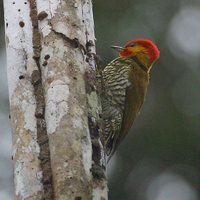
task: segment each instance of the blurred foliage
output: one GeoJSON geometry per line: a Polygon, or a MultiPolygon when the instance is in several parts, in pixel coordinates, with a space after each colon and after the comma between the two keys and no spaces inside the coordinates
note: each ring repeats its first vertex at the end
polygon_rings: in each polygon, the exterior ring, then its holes
{"type": "Polygon", "coordinates": [[[1,127],[0,136],[1,140],[0,141],[0,199],[5,200],[9,200],[13,199],[13,173],[11,155],[12,155],[11,132],[10,128],[8,114],[9,116],[9,109],[8,92],[6,69],[6,57],[4,49],[5,47],[5,40],[3,26],[4,28],[3,11],[3,1],[0,1],[0,129],[1,127]]]}
{"type": "MultiPolygon", "coordinates": [[[[4,12],[3,11],[3,1],[0,1],[0,32],[3,32],[3,28],[4,24],[3,17],[4,12]]],[[[1,49],[2,48],[4,47],[4,37],[3,33],[1,33],[0,42],[0,51],[1,49]]]]}
{"type": "MultiPolygon", "coordinates": [[[[192,54],[195,53],[200,57],[199,47],[195,52],[189,52],[192,47],[195,43],[195,35],[200,34],[200,29],[197,29],[198,24],[188,21],[194,13],[192,9],[196,9],[200,12],[200,1],[175,0],[164,1],[156,0],[152,1],[144,0],[127,0],[121,1],[112,0],[108,1],[102,0],[96,0],[94,3],[94,14],[97,43],[97,53],[101,56],[104,66],[118,55],[109,47],[112,45],[124,45],[127,41],[138,38],[148,38],[156,42],[161,52],[161,58],[155,63],[151,72],[151,78],[146,101],[139,116],[135,122],[131,132],[122,144],[109,165],[108,176],[109,174],[109,196],[110,200],[157,200],[185,199],[192,200],[198,199],[200,188],[200,147],[199,143],[200,139],[200,105],[199,107],[200,94],[199,90],[200,84],[200,77],[199,75],[200,59],[190,59],[192,54]],[[153,196],[147,194],[154,180],[165,173],[168,174],[174,174],[174,177],[181,177],[182,182],[186,183],[191,192],[187,192],[184,199],[181,195],[182,191],[176,190],[176,194],[172,198],[168,198],[161,195],[162,188],[157,188],[151,191],[155,192],[153,196]],[[193,12],[185,12],[186,14],[183,19],[182,12],[183,8],[185,10],[189,9],[193,12]],[[180,44],[177,44],[176,38],[178,38],[180,44]],[[188,38],[182,41],[181,38],[188,38]],[[182,29],[181,33],[178,29],[182,29]],[[190,40],[194,37],[194,41],[190,40]]],[[[166,182],[162,178],[163,189],[166,182]]],[[[179,187],[176,183],[174,188],[179,187]]],[[[197,44],[200,43],[198,39],[197,44]]]]}

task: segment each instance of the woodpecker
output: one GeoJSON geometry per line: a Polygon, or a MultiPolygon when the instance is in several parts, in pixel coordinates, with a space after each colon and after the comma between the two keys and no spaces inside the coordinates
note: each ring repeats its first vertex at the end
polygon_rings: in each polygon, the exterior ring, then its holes
{"type": "Polygon", "coordinates": [[[101,96],[102,102],[102,117],[104,122],[103,133],[103,140],[104,148],[109,160],[115,152],[117,148],[121,142],[125,137],[129,131],[133,123],[133,122],[140,110],[145,98],[149,81],[149,76],[150,70],[153,64],[159,57],[160,53],[157,46],[150,40],[146,39],[138,39],[128,42],[124,47],[114,46],[111,47],[119,52],[119,57],[110,62],[104,69],[102,72],[102,92],[101,96]]]}

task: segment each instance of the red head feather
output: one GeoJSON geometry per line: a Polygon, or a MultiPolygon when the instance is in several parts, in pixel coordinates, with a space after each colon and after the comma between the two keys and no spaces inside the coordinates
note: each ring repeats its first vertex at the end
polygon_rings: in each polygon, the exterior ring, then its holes
{"type": "Polygon", "coordinates": [[[139,38],[140,39],[133,40],[129,42],[125,45],[125,50],[127,47],[131,47],[138,46],[138,45],[144,47],[146,49],[149,56],[150,62],[153,62],[158,59],[160,55],[160,50],[159,52],[158,48],[151,40],[139,38]]]}

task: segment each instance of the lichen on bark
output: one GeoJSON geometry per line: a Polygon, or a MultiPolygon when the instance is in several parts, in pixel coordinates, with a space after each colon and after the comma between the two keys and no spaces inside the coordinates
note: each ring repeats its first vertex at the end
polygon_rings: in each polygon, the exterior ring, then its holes
{"type": "Polygon", "coordinates": [[[98,120],[101,109],[100,103],[97,92],[96,83],[95,45],[94,28],[92,12],[92,4],[90,0],[71,0],[67,1],[61,0],[49,1],[37,0],[29,0],[27,4],[18,0],[14,6],[12,0],[6,1],[6,11],[12,8],[17,17],[13,19],[13,17],[10,13],[6,15],[5,19],[6,23],[8,56],[12,57],[16,61],[8,60],[9,78],[10,83],[11,113],[13,131],[16,193],[17,199],[87,199],[107,199],[107,185],[102,166],[102,147],[100,141],[98,120]],[[14,33],[10,26],[19,30],[19,36],[14,33]],[[99,169],[102,169],[102,176],[96,176],[99,169]],[[30,177],[26,174],[31,170],[30,177]],[[30,186],[34,183],[34,187],[30,186]]]}

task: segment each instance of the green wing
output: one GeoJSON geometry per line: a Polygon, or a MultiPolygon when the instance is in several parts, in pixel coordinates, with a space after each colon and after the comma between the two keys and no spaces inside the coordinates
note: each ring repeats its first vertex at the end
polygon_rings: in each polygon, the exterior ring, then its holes
{"type": "Polygon", "coordinates": [[[127,87],[126,92],[126,96],[124,104],[124,110],[122,123],[120,133],[115,143],[114,152],[116,149],[123,140],[128,133],[136,117],[140,110],[145,98],[148,84],[149,74],[144,71],[135,63],[131,70],[129,74],[129,80],[131,84],[127,87]]]}

